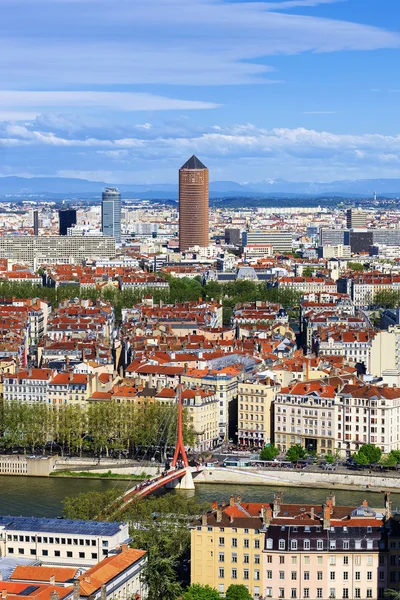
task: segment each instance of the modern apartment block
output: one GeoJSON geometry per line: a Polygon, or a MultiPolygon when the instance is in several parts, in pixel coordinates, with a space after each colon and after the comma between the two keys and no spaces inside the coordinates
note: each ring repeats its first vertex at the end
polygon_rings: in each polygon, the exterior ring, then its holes
{"type": "Polygon", "coordinates": [[[128,523],[74,520],[3,516],[0,520],[0,556],[21,557],[39,560],[44,564],[87,567],[97,564],[119,546],[129,541],[128,523]]]}
{"type": "Polygon", "coordinates": [[[25,236],[11,235],[0,237],[0,259],[8,259],[35,267],[41,264],[72,264],[81,263],[85,260],[93,260],[97,258],[115,258],[115,239],[103,235],[83,236],[25,236]]]}
{"type": "Polygon", "coordinates": [[[366,228],[367,213],[365,211],[353,209],[351,208],[346,211],[346,221],[348,229],[359,228],[366,228]]]}
{"type": "Polygon", "coordinates": [[[209,246],[209,173],[207,168],[196,156],[192,156],[179,170],[179,248],[181,252],[194,246],[205,247],[209,246]]]}
{"type": "Polygon", "coordinates": [[[121,239],[121,194],[117,188],[106,188],[102,194],[102,204],[101,221],[102,231],[104,235],[114,238],[116,243],[120,245],[121,239]]]}
{"type": "Polygon", "coordinates": [[[239,497],[231,497],[229,504],[213,503],[212,510],[193,523],[191,535],[191,583],[207,584],[224,593],[231,584],[244,584],[254,598],[289,599],[325,599],[339,598],[347,600],[383,598],[387,583],[391,548],[387,546],[386,534],[390,527],[392,517],[390,495],[385,495],[385,507],[381,509],[372,509],[365,500],[360,507],[337,506],[334,494],[330,494],[322,506],[308,503],[300,504],[284,504],[282,493],[276,493],[272,503],[246,503],[239,497]]]}
{"type": "Polygon", "coordinates": [[[243,232],[242,239],[243,247],[250,245],[272,245],[273,253],[277,254],[285,252],[291,252],[292,250],[293,232],[284,230],[251,230],[249,231],[243,232]]]}

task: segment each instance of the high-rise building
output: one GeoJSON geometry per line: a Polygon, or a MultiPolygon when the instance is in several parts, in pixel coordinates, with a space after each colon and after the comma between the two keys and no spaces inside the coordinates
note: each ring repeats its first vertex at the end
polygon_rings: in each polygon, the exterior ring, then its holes
{"type": "Polygon", "coordinates": [[[68,228],[73,227],[77,222],[77,215],[76,210],[70,209],[66,210],[59,210],[59,235],[64,236],[68,235],[68,228]]]}
{"type": "Polygon", "coordinates": [[[102,195],[102,231],[104,235],[114,237],[117,243],[121,243],[121,194],[117,188],[105,188],[105,189],[102,195]]]}
{"type": "Polygon", "coordinates": [[[348,209],[346,213],[347,229],[362,228],[366,228],[366,216],[367,218],[366,212],[362,211],[363,210],[348,209]]]}
{"type": "Polygon", "coordinates": [[[179,169],[179,246],[181,251],[185,250],[196,245],[202,247],[207,247],[209,243],[209,193],[208,189],[209,179],[209,173],[207,167],[194,155],[179,169]]]}
{"type": "Polygon", "coordinates": [[[38,236],[39,232],[39,214],[37,210],[33,211],[33,224],[34,236],[38,236]]]}

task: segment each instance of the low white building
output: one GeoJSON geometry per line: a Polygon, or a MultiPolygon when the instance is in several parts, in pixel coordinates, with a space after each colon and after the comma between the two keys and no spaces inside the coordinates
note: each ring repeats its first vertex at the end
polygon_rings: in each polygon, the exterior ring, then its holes
{"type": "Polygon", "coordinates": [[[85,567],[93,566],[109,555],[116,548],[129,541],[128,523],[77,520],[3,516],[0,520],[0,556],[28,558],[38,560],[43,564],[85,567]]]}

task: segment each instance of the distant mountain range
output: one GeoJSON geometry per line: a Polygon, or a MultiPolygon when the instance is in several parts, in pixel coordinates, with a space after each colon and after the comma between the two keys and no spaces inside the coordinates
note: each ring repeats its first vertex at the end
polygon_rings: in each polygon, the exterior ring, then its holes
{"type": "MultiPolygon", "coordinates": [[[[293,182],[282,180],[265,180],[253,183],[239,183],[232,181],[214,181],[210,183],[210,194],[211,198],[226,197],[278,197],[306,196],[313,197],[336,196],[372,198],[375,189],[378,195],[395,196],[400,195],[400,179],[361,179],[336,181],[330,183],[308,182],[293,182]]],[[[174,184],[152,184],[146,185],[97,182],[82,179],[42,177],[26,178],[14,176],[0,178],[0,198],[17,197],[42,196],[47,198],[74,197],[91,198],[100,197],[102,189],[107,186],[117,186],[126,198],[158,199],[177,199],[178,186],[174,184]]]]}

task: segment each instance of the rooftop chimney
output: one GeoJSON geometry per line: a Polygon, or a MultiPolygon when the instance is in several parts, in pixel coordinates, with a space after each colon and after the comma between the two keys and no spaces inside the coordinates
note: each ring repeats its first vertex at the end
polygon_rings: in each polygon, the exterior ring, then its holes
{"type": "Polygon", "coordinates": [[[326,530],[330,528],[330,523],[331,509],[330,505],[326,504],[324,504],[323,507],[323,528],[326,530]]]}
{"type": "Polygon", "coordinates": [[[310,512],[310,518],[314,520],[315,516],[315,512],[314,507],[311,507],[310,512]]]}
{"type": "Polygon", "coordinates": [[[235,504],[235,498],[232,494],[230,497],[230,506],[234,506],[235,504]]]}
{"type": "Polygon", "coordinates": [[[1,595],[1,597],[4,598],[2,599],[7,598],[8,594],[6,589],[3,589],[1,595]]]}
{"type": "Polygon", "coordinates": [[[203,514],[202,517],[202,525],[203,527],[207,526],[207,514],[203,514]]]}
{"type": "Polygon", "coordinates": [[[219,523],[222,521],[222,508],[220,507],[217,508],[216,518],[216,522],[219,523]]]}
{"type": "Polygon", "coordinates": [[[49,580],[50,585],[55,585],[55,577],[56,576],[52,575],[49,580]]]}

